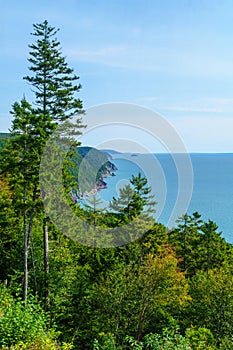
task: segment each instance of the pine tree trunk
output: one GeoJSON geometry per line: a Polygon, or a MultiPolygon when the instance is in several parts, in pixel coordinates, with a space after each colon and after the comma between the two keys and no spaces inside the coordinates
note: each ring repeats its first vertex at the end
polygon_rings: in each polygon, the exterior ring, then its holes
{"type": "Polygon", "coordinates": [[[47,220],[48,219],[44,218],[43,223],[44,242],[44,267],[45,285],[45,300],[46,310],[49,306],[49,289],[48,284],[49,266],[49,250],[48,231],[47,220]]]}
{"type": "Polygon", "coordinates": [[[34,205],[31,210],[30,213],[29,219],[28,236],[28,251],[31,250],[32,264],[33,265],[34,279],[35,290],[37,291],[37,286],[36,271],[34,253],[32,241],[32,230],[34,217],[35,211],[35,203],[37,195],[37,186],[34,186],[33,195],[33,196],[32,200],[34,205]]]}
{"type": "Polygon", "coordinates": [[[27,301],[28,285],[28,238],[27,227],[27,223],[26,204],[26,188],[24,188],[24,228],[24,282],[23,295],[23,299],[26,306],[27,301]]]}

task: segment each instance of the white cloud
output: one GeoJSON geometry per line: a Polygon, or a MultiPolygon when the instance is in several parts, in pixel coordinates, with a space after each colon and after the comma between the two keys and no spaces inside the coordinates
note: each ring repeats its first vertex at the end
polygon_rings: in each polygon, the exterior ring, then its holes
{"type": "Polygon", "coordinates": [[[139,102],[151,102],[158,101],[159,99],[159,97],[153,96],[149,96],[147,97],[143,97],[136,100],[139,102]]]}
{"type": "Polygon", "coordinates": [[[100,45],[93,49],[93,47],[81,48],[77,50],[67,48],[66,54],[76,60],[90,62],[115,67],[122,67],[139,71],[161,72],[167,75],[184,76],[199,78],[209,77],[217,77],[226,78],[233,77],[233,59],[232,55],[225,55],[213,50],[207,51],[188,48],[179,48],[169,45],[151,45],[140,39],[134,43],[125,41],[122,45],[100,45]]]}
{"type": "Polygon", "coordinates": [[[189,105],[177,104],[179,105],[161,105],[156,106],[158,109],[166,111],[184,112],[191,113],[230,113],[228,114],[233,113],[233,98],[208,98],[204,99],[200,99],[195,101],[191,101],[189,105]]]}
{"type": "Polygon", "coordinates": [[[123,46],[117,45],[115,46],[109,46],[101,47],[94,49],[86,49],[74,50],[70,49],[66,50],[66,54],[70,57],[68,58],[76,59],[80,61],[92,62],[93,63],[98,63],[110,66],[122,66],[124,65],[120,63],[123,59],[119,60],[117,59],[125,55],[127,48],[123,46]]]}
{"type": "Polygon", "coordinates": [[[172,118],[172,122],[177,131],[183,140],[185,145],[189,152],[204,152],[209,153],[216,152],[233,152],[233,141],[232,137],[233,123],[233,118],[223,117],[217,117],[201,115],[197,115],[192,117],[178,117],[172,118]]]}

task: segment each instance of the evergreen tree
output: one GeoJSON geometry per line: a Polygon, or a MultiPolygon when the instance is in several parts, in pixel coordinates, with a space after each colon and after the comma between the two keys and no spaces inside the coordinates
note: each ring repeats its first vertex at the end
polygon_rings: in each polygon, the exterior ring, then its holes
{"type": "Polygon", "coordinates": [[[154,206],[156,205],[156,201],[153,200],[153,195],[151,195],[151,187],[147,186],[147,179],[139,173],[137,176],[132,175],[132,177],[130,180],[130,184],[127,184],[124,188],[120,189],[120,193],[119,198],[112,197],[114,198],[110,204],[110,207],[120,215],[123,221],[127,222],[137,217],[141,214],[148,214],[155,211],[154,206]]]}
{"type": "Polygon", "coordinates": [[[9,187],[6,180],[0,177],[0,253],[0,281],[4,281],[5,285],[9,285],[11,277],[16,269],[18,269],[22,265],[21,260],[21,255],[22,243],[20,237],[21,232],[20,231],[21,226],[19,222],[18,217],[14,211],[13,198],[13,194],[9,187]]]}
{"type": "Polygon", "coordinates": [[[44,134],[40,132],[41,125],[31,106],[24,97],[20,103],[16,102],[13,106],[12,112],[13,118],[11,130],[12,137],[8,141],[1,155],[1,159],[3,164],[1,170],[8,180],[8,182],[13,194],[13,204],[16,215],[23,218],[21,223],[23,227],[24,239],[24,300],[27,301],[28,277],[28,259],[29,249],[33,249],[30,244],[35,213],[41,205],[39,205],[40,199],[40,195],[38,183],[39,181],[39,161],[42,150],[42,144],[45,139],[44,134]],[[6,177],[10,173],[10,177],[6,177]]]}
{"type": "MultiPolygon", "coordinates": [[[[48,126],[47,136],[56,128],[59,123],[64,122],[68,122],[70,118],[76,114],[83,113],[83,107],[80,99],[75,98],[75,93],[80,90],[81,85],[76,83],[79,78],[68,65],[61,52],[60,42],[55,37],[59,29],[49,26],[47,19],[42,23],[33,25],[34,29],[32,35],[36,37],[36,42],[30,45],[30,56],[28,60],[31,65],[28,69],[34,74],[23,78],[33,86],[35,97],[35,113],[46,120],[52,128],[48,126]]],[[[44,221],[44,253],[45,277],[49,271],[48,252],[48,232],[47,219],[45,216],[44,221]]],[[[76,133],[80,135],[81,119],[77,119],[76,126],[77,128],[76,133]]],[[[72,127],[72,133],[75,133],[75,125],[66,123],[66,127],[72,127]]],[[[44,126],[46,129],[47,123],[44,126]]]]}
{"type": "Polygon", "coordinates": [[[158,203],[154,200],[154,196],[150,194],[152,190],[150,186],[148,186],[148,180],[139,173],[137,176],[132,175],[130,182],[133,186],[134,192],[132,200],[132,204],[133,208],[134,216],[137,216],[144,211],[147,214],[154,212],[155,212],[154,206],[158,203]]]}
{"type": "Polygon", "coordinates": [[[119,190],[119,197],[117,198],[113,197],[113,199],[111,203],[110,204],[110,208],[117,212],[118,214],[122,216],[122,219],[126,218],[125,219],[125,220],[130,219],[131,213],[132,201],[134,193],[134,191],[132,187],[128,184],[127,185],[119,190]]]}
{"type": "Polygon", "coordinates": [[[36,115],[46,115],[47,118],[53,121],[63,121],[68,119],[78,113],[83,113],[82,101],[75,98],[75,93],[79,91],[82,85],[75,83],[79,78],[68,65],[65,59],[62,55],[61,50],[60,43],[55,36],[59,29],[49,26],[47,19],[42,23],[33,25],[34,29],[34,33],[31,34],[37,38],[34,44],[29,45],[30,50],[30,57],[28,60],[31,65],[28,69],[33,72],[32,76],[27,76],[23,78],[30,83],[34,88],[36,108],[36,115]]]}
{"type": "Polygon", "coordinates": [[[180,266],[183,271],[187,271],[190,275],[194,275],[197,269],[197,263],[200,258],[198,249],[200,242],[201,237],[200,230],[203,223],[201,219],[201,215],[197,212],[196,212],[191,215],[186,214],[181,217],[178,222],[179,222],[178,226],[173,230],[169,233],[169,242],[175,247],[177,251],[177,255],[180,259],[180,266]]]}
{"type": "MultiPolygon", "coordinates": [[[[3,172],[7,173],[11,172],[10,184],[17,198],[15,202],[19,214],[23,216],[24,238],[24,297],[25,301],[27,297],[28,279],[28,268],[27,263],[33,224],[35,214],[42,213],[41,201],[39,187],[39,170],[41,158],[46,141],[55,129],[62,126],[64,131],[74,135],[80,134],[80,129],[82,126],[80,118],[76,119],[75,123],[71,123],[71,116],[78,114],[83,113],[81,100],[75,98],[75,93],[78,92],[81,86],[75,82],[79,79],[68,65],[65,59],[62,55],[59,41],[55,37],[58,30],[50,26],[46,20],[43,23],[34,25],[34,35],[37,39],[35,43],[29,46],[31,48],[29,62],[31,65],[28,69],[34,74],[23,78],[32,85],[35,95],[35,99],[32,106],[25,98],[19,103],[15,103],[12,110],[13,118],[11,133],[13,137],[4,151],[2,157],[4,167],[3,172]]],[[[42,215],[44,236],[44,261],[45,281],[47,281],[48,269],[48,232],[47,219],[46,215],[42,215]]]]}
{"type": "Polygon", "coordinates": [[[85,213],[88,220],[91,225],[94,225],[95,229],[98,225],[98,219],[99,219],[103,217],[103,213],[105,210],[105,209],[101,207],[102,201],[99,197],[98,199],[98,195],[99,194],[95,193],[94,194],[87,198],[86,197],[86,201],[89,203],[85,205],[85,213]]]}
{"type": "Polygon", "coordinates": [[[209,220],[208,222],[203,223],[201,229],[202,233],[199,251],[202,259],[201,264],[202,269],[207,271],[216,267],[220,267],[223,263],[223,262],[228,260],[227,251],[227,245],[225,241],[221,236],[221,232],[217,232],[218,226],[213,221],[209,220]]]}
{"type": "Polygon", "coordinates": [[[205,222],[201,219],[201,215],[196,212],[191,215],[185,214],[179,221],[179,226],[169,233],[168,240],[176,249],[178,257],[180,258],[180,266],[182,270],[186,270],[189,276],[193,276],[200,270],[208,271],[209,269],[218,268],[225,263],[232,264],[233,258],[232,252],[233,254],[232,246],[227,243],[221,236],[221,232],[217,232],[217,225],[212,221],[205,222]]]}

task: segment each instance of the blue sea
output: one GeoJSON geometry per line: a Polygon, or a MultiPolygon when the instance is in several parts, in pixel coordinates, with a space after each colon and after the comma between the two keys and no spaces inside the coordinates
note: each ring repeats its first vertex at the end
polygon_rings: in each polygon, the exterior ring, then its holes
{"type": "Polygon", "coordinates": [[[157,202],[155,216],[157,221],[162,223],[169,227],[175,227],[177,218],[186,213],[191,214],[197,210],[202,216],[202,219],[206,221],[210,219],[218,224],[218,231],[222,231],[222,236],[229,242],[233,243],[233,154],[192,154],[188,155],[154,154],[140,154],[120,153],[112,152],[111,156],[111,160],[118,168],[114,176],[106,178],[107,185],[107,189],[99,191],[99,195],[106,206],[113,196],[117,197],[120,189],[128,183],[133,174],[135,176],[140,172],[146,177],[157,202]]]}

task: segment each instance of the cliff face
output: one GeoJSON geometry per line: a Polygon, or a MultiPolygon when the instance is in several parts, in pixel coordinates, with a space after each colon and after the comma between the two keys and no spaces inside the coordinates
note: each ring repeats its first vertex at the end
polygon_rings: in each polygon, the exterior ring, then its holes
{"type": "Polygon", "coordinates": [[[94,193],[99,190],[107,187],[107,185],[103,178],[116,175],[113,173],[118,169],[109,159],[108,155],[94,148],[90,147],[77,147],[77,154],[74,158],[74,163],[78,166],[74,169],[72,173],[77,179],[77,184],[79,196],[82,196],[88,193],[94,193]]]}
{"type": "Polygon", "coordinates": [[[107,187],[107,185],[105,181],[103,179],[107,177],[114,176],[115,176],[115,173],[114,173],[117,169],[117,167],[112,163],[108,160],[104,165],[102,165],[99,171],[98,177],[100,177],[97,179],[96,186],[97,190],[99,190],[107,187]]]}

